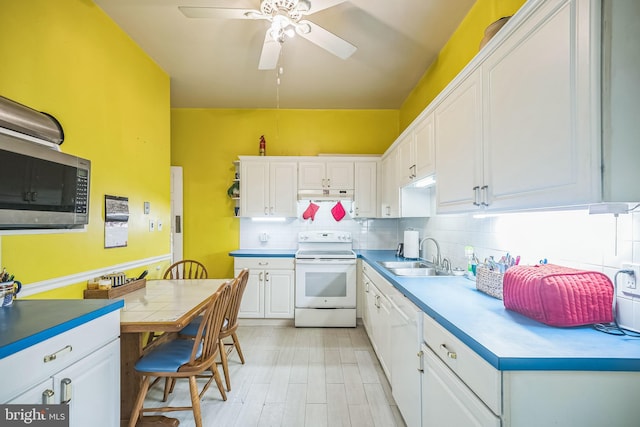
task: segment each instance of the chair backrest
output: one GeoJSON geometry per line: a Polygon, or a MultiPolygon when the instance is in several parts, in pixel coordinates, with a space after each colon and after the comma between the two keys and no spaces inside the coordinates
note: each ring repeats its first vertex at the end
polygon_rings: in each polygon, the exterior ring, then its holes
{"type": "Polygon", "coordinates": [[[218,337],[231,296],[231,290],[234,283],[238,279],[233,279],[222,284],[214,294],[209,299],[205,308],[202,320],[197,334],[194,339],[194,344],[189,362],[181,367],[179,371],[199,371],[209,368],[215,361],[218,349],[218,337]]]}
{"type": "Polygon", "coordinates": [[[232,287],[232,295],[225,317],[227,321],[223,328],[224,331],[228,331],[237,327],[237,320],[243,294],[247,284],[249,276],[249,269],[245,268],[240,272],[236,278],[236,282],[232,287]]]}
{"type": "Polygon", "coordinates": [[[165,272],[163,278],[166,279],[204,279],[208,278],[208,272],[203,264],[194,260],[181,260],[171,265],[165,272]]]}

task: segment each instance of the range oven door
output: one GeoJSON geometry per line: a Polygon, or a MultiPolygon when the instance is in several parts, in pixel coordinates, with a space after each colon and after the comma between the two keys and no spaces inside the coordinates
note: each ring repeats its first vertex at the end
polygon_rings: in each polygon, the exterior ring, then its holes
{"type": "Polygon", "coordinates": [[[296,259],[296,292],[295,299],[297,308],[356,308],[356,259],[296,259]]]}

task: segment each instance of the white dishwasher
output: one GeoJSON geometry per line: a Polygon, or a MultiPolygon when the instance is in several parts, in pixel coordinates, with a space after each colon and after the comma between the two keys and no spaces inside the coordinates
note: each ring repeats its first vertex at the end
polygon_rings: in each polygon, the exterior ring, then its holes
{"type": "Polygon", "coordinates": [[[423,330],[422,311],[399,292],[395,289],[388,296],[392,306],[391,315],[391,384],[393,397],[408,427],[421,427],[421,365],[420,348],[423,330]]]}

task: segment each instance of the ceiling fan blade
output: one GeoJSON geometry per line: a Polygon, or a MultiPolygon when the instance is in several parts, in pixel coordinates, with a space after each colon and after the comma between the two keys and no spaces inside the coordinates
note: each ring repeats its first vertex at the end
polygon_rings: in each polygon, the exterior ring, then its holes
{"type": "Polygon", "coordinates": [[[309,15],[338,5],[347,1],[348,0],[310,0],[310,6],[309,11],[305,12],[304,15],[309,15]]]}
{"type": "Polygon", "coordinates": [[[281,48],[281,43],[275,40],[270,36],[269,32],[266,32],[265,38],[262,50],[258,67],[259,70],[271,70],[276,68],[279,59],[281,48]]]}
{"type": "Polygon", "coordinates": [[[342,59],[346,59],[352,55],[357,49],[357,47],[314,23],[306,20],[301,20],[297,29],[308,26],[308,32],[298,30],[297,33],[308,40],[342,59]]]}
{"type": "Polygon", "coordinates": [[[198,7],[178,6],[178,8],[187,18],[206,18],[229,19],[260,19],[256,16],[262,16],[259,11],[251,9],[218,8],[214,7],[198,7]]]}

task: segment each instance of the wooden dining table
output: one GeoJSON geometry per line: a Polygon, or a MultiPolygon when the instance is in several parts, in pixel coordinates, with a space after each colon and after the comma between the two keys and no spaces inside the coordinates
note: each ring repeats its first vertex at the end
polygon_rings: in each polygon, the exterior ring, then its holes
{"type": "MultiPolygon", "coordinates": [[[[123,295],[125,305],[121,312],[121,425],[126,425],[130,417],[136,397],[140,389],[141,377],[135,373],[134,365],[145,350],[145,340],[149,332],[177,333],[198,315],[203,310],[207,300],[223,283],[232,279],[190,279],[186,280],[148,280],[145,287],[123,295]]],[[[157,417],[144,417],[142,425],[178,425],[177,420],[159,416],[157,417]]]]}

